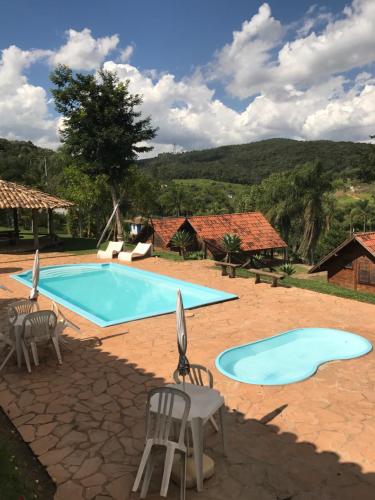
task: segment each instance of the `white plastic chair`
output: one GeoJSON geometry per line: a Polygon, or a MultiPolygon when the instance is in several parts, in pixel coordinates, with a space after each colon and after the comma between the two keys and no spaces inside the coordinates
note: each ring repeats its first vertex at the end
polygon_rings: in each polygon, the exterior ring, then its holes
{"type": "Polygon", "coordinates": [[[39,310],[39,306],[37,301],[28,299],[22,299],[17,301],[13,302],[8,305],[8,318],[10,325],[14,326],[18,323],[22,324],[25,315],[39,310]]]}
{"type": "Polygon", "coordinates": [[[35,365],[39,367],[39,361],[37,349],[37,345],[42,344],[46,344],[51,342],[55,350],[59,364],[62,364],[62,359],[59,344],[59,340],[57,332],[56,333],[57,319],[56,315],[53,311],[45,310],[30,313],[24,318],[23,327],[23,337],[26,347],[30,345],[35,365]]]}
{"type": "Polygon", "coordinates": [[[22,354],[24,349],[22,344],[23,328],[23,321],[26,315],[39,310],[39,306],[37,300],[24,299],[19,300],[9,304],[7,309],[8,315],[8,321],[10,330],[10,334],[15,341],[17,357],[17,361],[18,367],[21,367],[22,361],[22,354]]]}
{"type": "Polygon", "coordinates": [[[118,256],[118,260],[131,262],[133,260],[137,258],[143,258],[147,256],[151,256],[152,247],[151,243],[138,243],[134,249],[130,252],[126,252],[124,251],[120,252],[118,256]]]}
{"type": "Polygon", "coordinates": [[[112,259],[112,258],[120,253],[123,247],[124,243],[124,241],[120,241],[114,242],[115,241],[110,241],[106,249],[107,250],[99,250],[97,253],[97,258],[102,259],[112,259]]]}
{"type": "MultiPolygon", "coordinates": [[[[14,333],[9,326],[7,333],[0,333],[0,341],[3,345],[3,349],[1,350],[10,349],[0,366],[0,373],[11,357],[16,351],[17,347],[16,340],[14,333]]],[[[30,360],[26,346],[22,337],[21,336],[20,341],[21,348],[24,356],[28,372],[31,373],[31,367],[30,360]]]]}
{"type": "MultiPolygon", "coordinates": [[[[206,387],[213,388],[213,376],[209,369],[202,365],[196,364],[190,364],[190,371],[187,377],[189,379],[186,381],[192,384],[201,386],[206,387]]],[[[181,384],[182,382],[177,369],[172,376],[177,384],[181,384]]],[[[210,422],[215,431],[219,433],[219,429],[214,417],[210,417],[210,422]]]]}
{"type": "Polygon", "coordinates": [[[154,453],[159,449],[166,448],[164,468],[160,493],[163,498],[167,496],[175,452],[181,455],[181,472],[180,499],[185,500],[187,447],[185,440],[187,420],[190,409],[190,396],[177,389],[166,387],[152,389],[149,393],[146,409],[146,433],[145,446],[133,487],[133,492],[137,491],[144,473],[144,477],[140,497],[145,498],[148,490],[154,465],[154,453]],[[181,419],[177,420],[172,418],[174,404],[179,399],[182,404],[182,412],[181,419]],[[157,411],[152,413],[150,403],[152,398],[157,398],[157,411]],[[179,432],[177,437],[173,435],[177,422],[179,425],[179,432]]]}
{"type": "Polygon", "coordinates": [[[60,343],[65,345],[70,351],[72,349],[68,345],[69,341],[65,339],[62,335],[63,335],[65,329],[70,328],[76,332],[80,333],[80,328],[75,324],[68,319],[62,312],[54,301],[51,301],[51,307],[57,318],[56,333],[58,337],[60,343]]]}

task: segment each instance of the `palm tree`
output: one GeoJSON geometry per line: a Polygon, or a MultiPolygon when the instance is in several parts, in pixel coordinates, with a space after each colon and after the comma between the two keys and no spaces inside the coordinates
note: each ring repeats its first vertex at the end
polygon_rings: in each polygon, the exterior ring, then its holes
{"type": "Polygon", "coordinates": [[[362,220],[363,226],[363,233],[368,229],[369,220],[371,224],[371,220],[373,213],[373,206],[370,200],[366,199],[362,199],[357,201],[356,206],[351,210],[351,215],[354,219],[358,219],[362,220]]]}
{"type": "Polygon", "coordinates": [[[186,255],[186,251],[188,247],[192,242],[193,240],[192,236],[189,232],[185,230],[180,230],[182,231],[177,231],[173,237],[172,236],[171,242],[172,246],[178,247],[179,248],[179,252],[183,259],[185,259],[186,255]]]}
{"type": "Polygon", "coordinates": [[[222,246],[226,253],[227,253],[227,257],[226,258],[228,263],[231,263],[232,254],[237,253],[241,251],[242,240],[241,239],[238,235],[228,233],[223,236],[222,241],[222,246]]]}
{"type": "Polygon", "coordinates": [[[331,189],[331,185],[327,177],[324,173],[321,162],[307,163],[297,170],[294,181],[296,189],[295,193],[300,197],[302,212],[302,223],[303,231],[302,238],[299,245],[299,254],[305,259],[312,258],[312,254],[316,246],[317,242],[325,223],[325,216],[323,202],[324,194],[331,189]]]}

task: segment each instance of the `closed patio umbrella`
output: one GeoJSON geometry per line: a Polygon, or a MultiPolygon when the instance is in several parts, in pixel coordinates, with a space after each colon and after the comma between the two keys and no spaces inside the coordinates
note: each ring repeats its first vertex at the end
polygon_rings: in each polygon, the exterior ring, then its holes
{"type": "Polygon", "coordinates": [[[179,289],[177,293],[176,316],[177,338],[178,349],[179,355],[179,359],[177,368],[179,375],[183,377],[183,386],[185,389],[185,376],[189,374],[190,370],[189,362],[186,356],[187,346],[187,336],[185,318],[182,296],[179,289]]]}
{"type": "Polygon", "coordinates": [[[32,274],[32,287],[29,296],[30,300],[37,300],[38,294],[38,288],[37,290],[39,279],[39,270],[40,266],[39,259],[39,250],[36,250],[35,254],[33,267],[32,274]]]}

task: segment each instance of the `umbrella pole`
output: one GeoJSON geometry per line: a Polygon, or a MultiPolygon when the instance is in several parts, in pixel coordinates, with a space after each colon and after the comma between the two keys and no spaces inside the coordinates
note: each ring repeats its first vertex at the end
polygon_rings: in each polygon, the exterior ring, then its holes
{"type": "Polygon", "coordinates": [[[185,375],[183,375],[183,390],[185,393],[185,375]]]}

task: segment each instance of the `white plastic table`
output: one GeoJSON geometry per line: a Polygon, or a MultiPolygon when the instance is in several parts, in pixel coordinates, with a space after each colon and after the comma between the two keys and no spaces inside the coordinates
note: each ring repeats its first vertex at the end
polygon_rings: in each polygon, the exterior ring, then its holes
{"type": "MultiPolygon", "coordinates": [[[[220,422],[223,440],[223,451],[225,455],[225,444],[223,423],[224,411],[224,399],[218,391],[208,387],[195,385],[186,383],[187,384],[167,384],[167,387],[171,387],[182,391],[189,395],[191,401],[191,405],[188,420],[192,430],[193,446],[193,451],[197,484],[197,491],[203,491],[203,426],[207,420],[215,414],[219,409],[220,413],[220,422]]],[[[172,416],[179,421],[182,417],[184,405],[182,401],[175,399],[172,416]]],[[[157,395],[150,400],[150,410],[157,412],[158,404],[158,400],[157,395]]]]}

